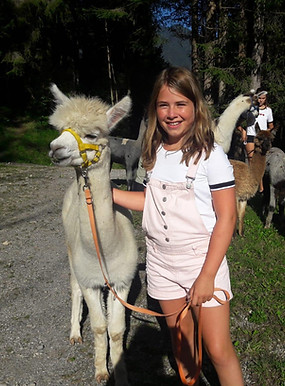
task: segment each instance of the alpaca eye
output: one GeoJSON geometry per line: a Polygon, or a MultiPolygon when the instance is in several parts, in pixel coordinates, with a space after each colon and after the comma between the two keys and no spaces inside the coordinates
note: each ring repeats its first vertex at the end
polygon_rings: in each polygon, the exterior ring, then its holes
{"type": "Polygon", "coordinates": [[[94,140],[98,137],[97,136],[96,134],[89,134],[84,137],[88,140],[94,140]]]}

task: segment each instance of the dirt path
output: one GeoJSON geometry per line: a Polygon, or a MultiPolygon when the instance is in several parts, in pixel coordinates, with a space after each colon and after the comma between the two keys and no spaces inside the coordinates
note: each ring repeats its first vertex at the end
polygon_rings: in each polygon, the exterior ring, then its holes
{"type": "MultiPolygon", "coordinates": [[[[93,339],[90,328],[88,315],[83,326],[84,345],[69,345],[70,309],[69,270],[61,220],[61,206],[65,190],[75,175],[73,169],[30,165],[18,165],[0,164],[0,328],[1,359],[0,364],[0,386],[7,385],[38,385],[42,386],[51,385],[94,385],[93,350],[93,339]]],[[[179,385],[168,360],[169,338],[160,329],[156,319],[127,312],[126,359],[131,385],[179,385]]],[[[140,306],[146,306],[145,285],[144,244],[139,226],[137,226],[136,233],[140,254],[139,269],[129,299],[140,306]]],[[[125,171],[113,171],[113,178],[124,178],[125,171]]],[[[111,379],[108,386],[114,383],[111,379]]]]}

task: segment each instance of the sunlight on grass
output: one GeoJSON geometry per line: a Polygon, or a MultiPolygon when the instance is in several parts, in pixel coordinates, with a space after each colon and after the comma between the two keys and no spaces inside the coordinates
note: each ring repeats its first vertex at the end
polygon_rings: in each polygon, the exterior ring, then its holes
{"type": "Polygon", "coordinates": [[[232,302],[232,335],[235,346],[242,362],[246,363],[253,379],[257,385],[281,385],[285,383],[284,373],[281,374],[280,369],[284,363],[284,349],[280,343],[284,341],[284,263],[285,249],[284,234],[280,234],[276,228],[265,229],[263,223],[257,214],[258,209],[254,205],[247,207],[245,222],[245,237],[237,236],[232,242],[227,255],[231,273],[232,288],[235,296],[232,302]]]}

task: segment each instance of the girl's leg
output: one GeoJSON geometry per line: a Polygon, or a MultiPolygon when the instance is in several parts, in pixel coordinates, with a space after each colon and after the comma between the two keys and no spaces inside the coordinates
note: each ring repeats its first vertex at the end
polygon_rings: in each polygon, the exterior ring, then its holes
{"type": "MultiPolygon", "coordinates": [[[[192,378],[195,374],[197,368],[197,364],[198,356],[197,356],[195,340],[196,323],[191,311],[190,310],[182,321],[181,326],[182,338],[180,359],[185,376],[186,377],[192,378]]],[[[164,314],[171,313],[181,309],[185,302],[185,298],[179,298],[181,299],[167,300],[160,300],[159,302],[162,310],[164,314]]],[[[177,331],[176,327],[177,314],[172,316],[166,317],[166,321],[170,331],[172,343],[173,351],[177,363],[178,362],[177,353],[177,331]]],[[[194,384],[197,386],[199,383],[198,381],[194,384]]]]}
{"type": "Polygon", "coordinates": [[[214,307],[204,307],[202,310],[202,330],[204,347],[206,350],[217,372],[221,386],[243,386],[244,384],[240,365],[231,341],[230,332],[229,321],[229,303],[224,304],[226,305],[214,307]]]}
{"type": "Polygon", "coordinates": [[[254,143],[252,142],[247,142],[245,146],[247,155],[248,162],[249,164],[251,160],[253,155],[254,147],[254,143]]]}

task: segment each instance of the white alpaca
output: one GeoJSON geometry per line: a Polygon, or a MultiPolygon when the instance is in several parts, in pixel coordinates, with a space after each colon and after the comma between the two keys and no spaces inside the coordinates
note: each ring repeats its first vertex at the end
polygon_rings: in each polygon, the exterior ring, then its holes
{"type": "Polygon", "coordinates": [[[108,280],[121,298],[126,301],[129,292],[132,280],[135,274],[137,263],[137,249],[129,211],[113,205],[110,177],[110,151],[107,138],[114,126],[130,111],[131,101],[128,96],[124,98],[112,108],[97,98],[88,98],[81,96],[67,97],[54,84],[51,89],[55,98],[56,108],[49,121],[54,127],[61,132],[60,136],[50,144],[50,156],[57,165],[64,166],[73,166],[76,170],[77,178],[65,194],[62,212],[71,272],[71,286],[72,308],[70,340],[72,344],[82,341],[80,326],[82,315],[82,303],[84,298],[88,306],[91,325],[94,334],[95,354],[95,375],[97,383],[107,379],[109,375],[106,362],[108,341],[109,335],[110,354],[114,370],[116,385],[128,385],[127,375],[123,358],[123,336],[125,329],[125,310],[121,303],[112,296],[108,296],[106,312],[103,296],[104,281],[97,258],[91,231],[83,187],[88,181],[92,195],[101,256],[103,262],[104,270],[108,280]],[[84,144],[99,145],[99,153],[92,149],[86,151],[88,167],[82,167],[84,154],[79,152],[76,134],[84,144]],[[82,171],[87,172],[86,176],[82,175],[82,171]],[[65,129],[72,129],[73,133],[65,129]]]}
{"type": "Polygon", "coordinates": [[[255,106],[257,104],[256,99],[252,94],[243,94],[245,95],[240,95],[233,100],[214,124],[213,130],[214,132],[215,141],[222,146],[225,153],[228,153],[230,147],[234,129],[239,118],[242,114],[247,111],[255,116],[258,116],[258,111],[255,106]]]}

